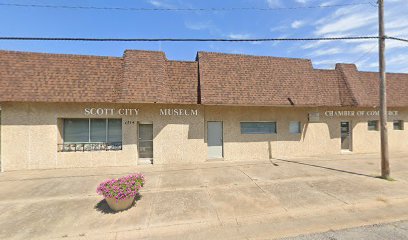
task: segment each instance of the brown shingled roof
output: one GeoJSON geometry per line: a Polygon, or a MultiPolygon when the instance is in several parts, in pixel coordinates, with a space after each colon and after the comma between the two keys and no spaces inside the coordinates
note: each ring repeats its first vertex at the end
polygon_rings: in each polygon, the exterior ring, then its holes
{"type": "Polygon", "coordinates": [[[344,80],[341,74],[336,70],[326,70],[314,69],[313,71],[316,76],[316,79],[318,83],[318,91],[322,94],[318,96],[324,96],[325,105],[324,103],[323,106],[330,106],[331,103],[334,106],[352,106],[356,105],[353,95],[351,93],[349,88],[347,84],[344,80]]]}
{"type": "MultiPolygon", "coordinates": [[[[379,87],[378,73],[358,71],[354,64],[337,64],[335,70],[324,70],[314,69],[310,60],[202,52],[197,53],[197,60],[193,62],[173,61],[168,60],[163,52],[127,50],[122,58],[110,57],[0,51],[0,102],[98,102],[200,104],[215,105],[247,105],[280,106],[290,105],[301,106],[357,106],[372,107],[378,105],[379,87]]],[[[408,74],[397,74],[389,73],[388,78],[388,105],[395,107],[408,107],[408,74]]]]}
{"type": "Polygon", "coordinates": [[[261,105],[291,105],[291,101],[298,106],[340,106],[353,104],[349,91],[344,91],[345,85],[343,81],[336,70],[314,70],[310,60],[269,57],[257,57],[245,55],[199,52],[198,56],[200,75],[202,102],[204,104],[261,105]]]}
{"type": "Polygon", "coordinates": [[[88,102],[108,102],[113,99],[115,91],[115,84],[121,80],[122,72],[122,58],[53,54],[0,51],[0,101],[30,101],[53,102],[75,102],[79,101],[88,102]]]}
{"type": "MultiPolygon", "coordinates": [[[[342,73],[343,77],[349,86],[350,90],[356,101],[356,105],[369,107],[374,106],[379,106],[379,74],[374,72],[359,72],[354,64],[337,64],[336,69],[342,73]]],[[[394,107],[408,107],[408,74],[387,73],[387,105],[394,107]]]]}
{"type": "Polygon", "coordinates": [[[48,102],[107,102],[130,103],[187,103],[192,104],[197,103],[198,70],[196,62],[177,62],[167,60],[163,52],[143,51],[126,51],[123,58],[39,53],[0,51],[0,101],[6,102],[15,101],[48,102]]]}
{"type": "Polygon", "coordinates": [[[166,70],[167,76],[167,99],[166,103],[185,103],[196,104],[198,101],[198,62],[188,62],[172,61],[168,61],[166,70]]]}

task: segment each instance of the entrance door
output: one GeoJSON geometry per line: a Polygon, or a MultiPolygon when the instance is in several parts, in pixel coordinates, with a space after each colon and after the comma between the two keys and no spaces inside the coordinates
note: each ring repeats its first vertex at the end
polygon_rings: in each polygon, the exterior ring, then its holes
{"type": "Polygon", "coordinates": [[[351,137],[350,122],[341,122],[341,149],[344,150],[350,150],[351,152],[351,137]]]}
{"type": "Polygon", "coordinates": [[[207,134],[208,154],[208,158],[211,159],[219,159],[223,157],[223,123],[221,122],[208,122],[207,127],[207,134]]]}
{"type": "Polygon", "coordinates": [[[138,143],[139,159],[139,163],[143,164],[144,163],[153,163],[153,124],[145,124],[139,123],[138,134],[138,143]]]}

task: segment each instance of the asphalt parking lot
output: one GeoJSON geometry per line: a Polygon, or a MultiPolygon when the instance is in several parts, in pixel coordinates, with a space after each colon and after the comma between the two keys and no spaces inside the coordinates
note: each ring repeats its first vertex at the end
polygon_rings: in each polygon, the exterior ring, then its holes
{"type": "Polygon", "coordinates": [[[254,162],[210,162],[198,165],[119,167],[63,169],[8,172],[0,173],[0,226],[0,239],[181,239],[264,239],[270,239],[294,236],[386,222],[391,222],[408,219],[408,187],[408,156],[401,154],[393,154],[391,163],[392,177],[397,181],[387,181],[377,178],[379,171],[379,156],[367,154],[361,155],[356,154],[314,158],[276,159],[254,162]],[[146,175],[147,183],[134,207],[126,211],[118,213],[110,212],[102,197],[97,195],[95,191],[98,183],[108,178],[113,178],[135,172],[142,172],[146,175]]]}
{"type": "Polygon", "coordinates": [[[340,230],[336,231],[331,231],[323,233],[304,235],[291,238],[286,238],[281,240],[353,240],[358,239],[381,240],[395,240],[408,239],[408,221],[401,221],[392,223],[372,225],[340,230]]]}

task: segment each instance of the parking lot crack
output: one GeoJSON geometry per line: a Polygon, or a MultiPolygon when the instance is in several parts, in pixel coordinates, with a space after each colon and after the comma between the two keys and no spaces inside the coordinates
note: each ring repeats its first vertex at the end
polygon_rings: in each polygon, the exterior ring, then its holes
{"type": "Polygon", "coordinates": [[[321,192],[333,198],[334,198],[339,201],[347,205],[349,205],[351,204],[347,202],[342,199],[341,199],[334,195],[330,193],[320,189],[318,190],[315,187],[313,184],[306,182],[306,186],[307,185],[312,188],[315,189],[320,192],[321,192]]]}
{"type": "Polygon", "coordinates": [[[253,179],[246,173],[242,170],[238,168],[236,169],[239,170],[241,172],[251,180],[262,192],[267,194],[267,193],[263,188],[259,186],[255,180],[253,179]]]}
{"type": "MultiPolygon", "coordinates": [[[[154,195],[153,200],[151,202],[149,208],[149,214],[147,222],[147,228],[150,228],[150,224],[153,212],[154,205],[157,201],[158,197],[159,194],[157,193],[155,194],[154,195]]],[[[160,186],[161,181],[162,177],[162,173],[160,171],[156,184],[156,189],[159,185],[160,186]]]]}
{"type": "MultiPolygon", "coordinates": [[[[221,226],[222,225],[223,225],[218,213],[217,209],[212,205],[211,205],[213,208],[216,214],[216,216],[221,226]]],[[[212,202],[211,200],[212,198],[210,193],[207,187],[206,190],[206,191],[209,198],[210,202],[212,202]]]]}

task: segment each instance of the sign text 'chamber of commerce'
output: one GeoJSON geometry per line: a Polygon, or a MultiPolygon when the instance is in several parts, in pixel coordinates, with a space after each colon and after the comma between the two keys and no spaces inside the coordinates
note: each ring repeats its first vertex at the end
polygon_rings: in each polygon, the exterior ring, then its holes
{"type": "MultiPolygon", "coordinates": [[[[374,116],[378,116],[380,115],[379,111],[325,111],[325,116],[330,117],[362,117],[367,116],[369,117],[374,116]]],[[[391,116],[398,116],[398,111],[388,111],[388,115],[391,116]]]]}

